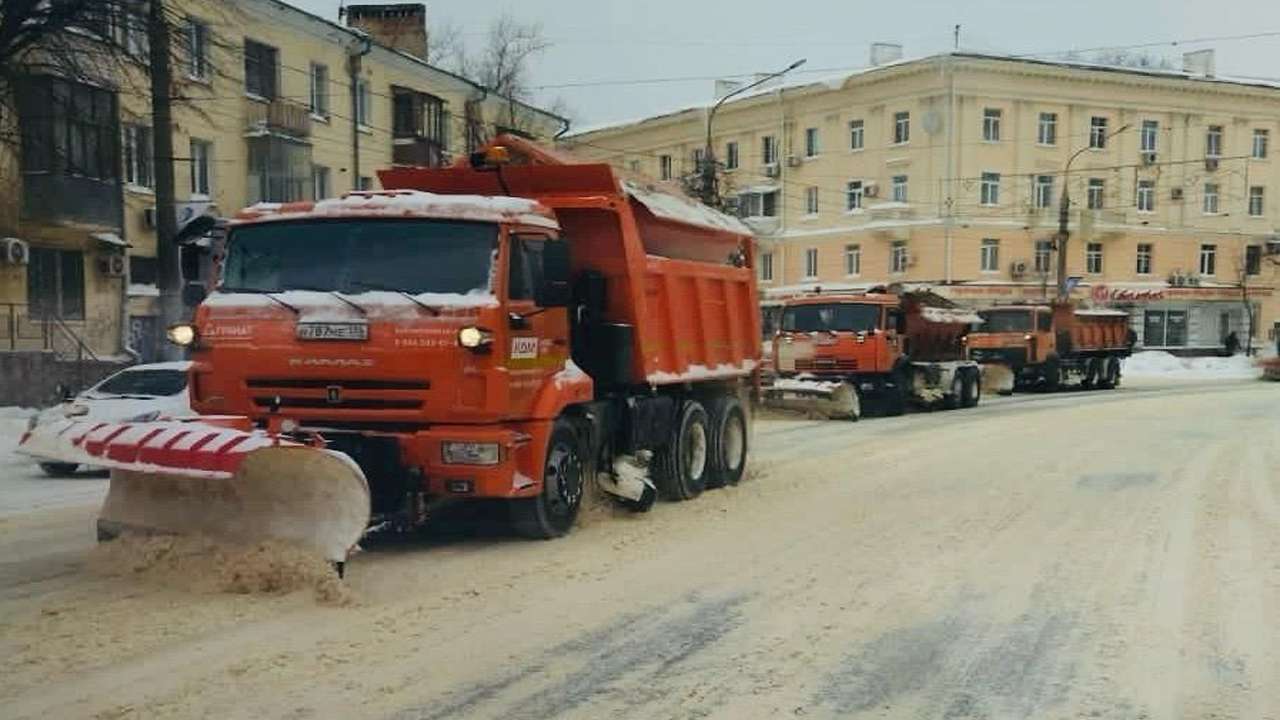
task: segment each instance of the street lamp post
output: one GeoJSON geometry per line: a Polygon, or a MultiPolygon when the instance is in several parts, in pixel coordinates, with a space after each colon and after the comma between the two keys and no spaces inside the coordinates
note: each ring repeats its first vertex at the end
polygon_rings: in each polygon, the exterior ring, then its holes
{"type": "MultiPolygon", "coordinates": [[[[1057,267],[1057,296],[1060,301],[1066,301],[1069,297],[1067,270],[1067,249],[1070,236],[1069,229],[1069,212],[1070,208],[1069,187],[1069,174],[1072,163],[1083,153],[1092,148],[1091,144],[1075,151],[1069,158],[1064,168],[1062,193],[1060,198],[1058,231],[1056,239],[1056,248],[1058,256],[1057,267]]],[[[1124,125],[1104,137],[1104,142],[1129,129],[1130,125],[1124,125]]]]}
{"type": "Polygon", "coordinates": [[[802,58],[792,63],[784,69],[763,76],[751,83],[726,94],[713,105],[708,114],[706,126],[706,136],[700,172],[699,195],[703,203],[715,207],[720,207],[720,202],[712,136],[714,117],[719,108],[730,99],[800,67],[807,61],[802,58]]]}

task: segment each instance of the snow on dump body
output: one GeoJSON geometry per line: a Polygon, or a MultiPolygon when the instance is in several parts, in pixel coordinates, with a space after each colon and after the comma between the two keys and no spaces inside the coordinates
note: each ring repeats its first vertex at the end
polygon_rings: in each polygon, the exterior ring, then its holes
{"type": "Polygon", "coordinates": [[[927,322],[944,323],[971,324],[978,324],[984,322],[978,314],[966,310],[931,307],[922,307],[922,316],[927,322]]]}
{"type": "Polygon", "coordinates": [[[741,235],[751,235],[752,231],[746,225],[736,218],[684,197],[671,193],[647,189],[635,181],[626,180],[622,182],[622,190],[659,218],[741,235]]]}
{"type": "Polygon", "coordinates": [[[521,198],[468,195],[441,195],[413,190],[390,190],[381,192],[352,192],[342,197],[315,202],[277,203],[260,203],[241,212],[237,218],[239,222],[302,219],[320,217],[402,217],[409,216],[464,221],[518,223],[559,230],[558,224],[548,209],[535,201],[521,198]]]}

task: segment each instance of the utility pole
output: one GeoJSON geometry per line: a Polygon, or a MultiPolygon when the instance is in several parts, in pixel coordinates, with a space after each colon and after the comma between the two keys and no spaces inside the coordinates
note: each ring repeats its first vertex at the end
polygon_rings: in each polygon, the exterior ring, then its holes
{"type": "MultiPolygon", "coordinates": [[[[1069,175],[1071,166],[1077,157],[1093,147],[1091,137],[1090,144],[1076,150],[1069,158],[1064,168],[1062,193],[1060,198],[1058,231],[1055,240],[1057,255],[1057,298],[1061,301],[1069,300],[1067,269],[1068,259],[1067,250],[1070,238],[1069,223],[1070,200],[1069,195],[1069,175]]],[[[1131,126],[1126,124],[1105,136],[1101,145],[1105,146],[1106,142],[1128,129],[1131,126]]]]}
{"type": "Polygon", "coordinates": [[[174,242],[178,231],[174,163],[172,104],[171,32],[163,0],[153,0],[149,3],[148,26],[153,142],[153,160],[155,179],[157,274],[161,331],[158,335],[158,356],[167,360],[182,360],[182,349],[165,341],[165,329],[181,321],[184,311],[182,296],[183,279],[181,274],[180,249],[174,242]]]}

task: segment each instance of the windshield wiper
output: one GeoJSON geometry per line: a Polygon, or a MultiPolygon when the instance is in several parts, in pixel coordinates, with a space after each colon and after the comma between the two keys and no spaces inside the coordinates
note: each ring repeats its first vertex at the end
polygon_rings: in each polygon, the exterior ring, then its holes
{"type": "Polygon", "coordinates": [[[263,295],[289,310],[296,315],[301,315],[301,311],[296,307],[275,296],[282,291],[272,291],[256,289],[229,287],[223,286],[219,291],[233,294],[237,293],[256,294],[263,295]]]}
{"type": "Polygon", "coordinates": [[[428,311],[434,316],[439,316],[442,311],[423,302],[410,293],[401,288],[360,280],[349,281],[351,285],[381,291],[396,293],[409,300],[419,307],[428,311]]]}
{"type": "Polygon", "coordinates": [[[342,293],[336,290],[314,287],[297,286],[290,289],[305,291],[323,293],[329,294],[338,299],[358,312],[363,316],[367,317],[368,314],[367,309],[347,297],[342,293]]]}

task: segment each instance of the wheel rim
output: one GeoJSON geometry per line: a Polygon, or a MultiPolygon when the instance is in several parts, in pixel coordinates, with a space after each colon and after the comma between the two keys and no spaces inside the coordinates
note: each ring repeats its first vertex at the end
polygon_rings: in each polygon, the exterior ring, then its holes
{"type": "Polygon", "coordinates": [[[582,494],[582,488],[576,451],[566,443],[560,442],[552,446],[548,454],[545,473],[545,482],[551,491],[550,496],[552,508],[559,514],[566,513],[579,502],[582,494]]]}
{"type": "Polygon", "coordinates": [[[745,430],[739,416],[733,415],[728,418],[724,432],[723,444],[725,457],[723,459],[726,468],[735,473],[742,465],[745,446],[745,430]]]}
{"type": "Polygon", "coordinates": [[[701,423],[692,423],[688,429],[688,435],[685,450],[685,467],[687,471],[687,475],[690,480],[696,480],[704,475],[707,459],[707,435],[705,426],[701,423]]]}
{"type": "Polygon", "coordinates": [[[962,377],[958,373],[954,375],[952,385],[952,394],[956,401],[963,399],[964,393],[964,382],[962,377]]]}

